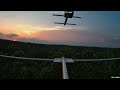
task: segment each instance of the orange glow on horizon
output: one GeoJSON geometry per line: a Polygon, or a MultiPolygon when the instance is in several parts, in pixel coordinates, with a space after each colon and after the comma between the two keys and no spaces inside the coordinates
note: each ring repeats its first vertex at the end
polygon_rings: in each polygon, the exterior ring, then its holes
{"type": "Polygon", "coordinates": [[[12,41],[17,41],[15,39],[12,41]]]}
{"type": "MultiPolygon", "coordinates": [[[[69,30],[81,30],[79,31],[88,30],[84,27],[80,26],[81,27],[77,27],[71,28],[73,27],[56,26],[52,26],[36,25],[21,24],[9,23],[7,21],[6,25],[4,22],[4,25],[0,26],[0,33],[1,33],[7,36],[8,33],[8,35],[10,34],[14,34],[18,35],[16,37],[12,37],[10,38],[6,37],[6,39],[9,39],[13,41],[19,40],[18,41],[22,39],[20,38],[25,39],[23,38],[30,40],[28,39],[35,38],[41,40],[56,41],[70,41],[70,40],[74,41],[76,39],[76,35],[72,35],[75,33],[71,34],[73,33],[69,33],[69,30]],[[64,32],[65,30],[66,32],[66,33],[64,32]]],[[[83,39],[88,40],[84,38],[86,37],[82,35],[81,37],[81,41],[83,39]]]]}

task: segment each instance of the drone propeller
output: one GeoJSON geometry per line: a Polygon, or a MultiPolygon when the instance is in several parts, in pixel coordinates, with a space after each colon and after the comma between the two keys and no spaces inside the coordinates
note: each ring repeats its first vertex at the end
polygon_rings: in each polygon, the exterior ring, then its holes
{"type": "Polygon", "coordinates": [[[59,15],[53,14],[53,16],[65,16],[63,15],[59,15]]]}
{"type": "Polygon", "coordinates": [[[83,18],[81,17],[73,16],[73,18],[83,18]]]}
{"type": "Polygon", "coordinates": [[[75,24],[65,23],[67,24],[65,25],[77,25],[75,24]]]}
{"type": "MultiPolygon", "coordinates": [[[[54,22],[54,24],[63,24],[65,23],[54,22]]],[[[75,25],[77,24],[73,24],[67,23],[64,25],[75,25]]]]}
{"type": "Polygon", "coordinates": [[[65,23],[54,22],[54,24],[63,24],[65,23]]]}

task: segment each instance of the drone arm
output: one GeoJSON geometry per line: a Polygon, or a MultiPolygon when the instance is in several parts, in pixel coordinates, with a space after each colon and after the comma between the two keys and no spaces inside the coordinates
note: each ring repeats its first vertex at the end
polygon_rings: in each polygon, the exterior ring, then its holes
{"type": "Polygon", "coordinates": [[[68,18],[66,18],[64,24],[65,25],[66,25],[68,18]]]}

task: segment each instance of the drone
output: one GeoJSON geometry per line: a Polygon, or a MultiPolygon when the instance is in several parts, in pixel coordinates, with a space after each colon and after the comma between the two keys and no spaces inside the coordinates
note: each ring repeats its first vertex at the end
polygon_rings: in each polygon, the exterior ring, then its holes
{"type": "Polygon", "coordinates": [[[54,24],[58,24],[71,25],[77,25],[75,24],[67,23],[68,18],[81,18],[83,17],[72,16],[74,15],[74,11],[64,11],[64,15],[61,15],[53,14],[53,16],[61,16],[65,17],[65,22],[64,23],[54,22],[54,24]]]}

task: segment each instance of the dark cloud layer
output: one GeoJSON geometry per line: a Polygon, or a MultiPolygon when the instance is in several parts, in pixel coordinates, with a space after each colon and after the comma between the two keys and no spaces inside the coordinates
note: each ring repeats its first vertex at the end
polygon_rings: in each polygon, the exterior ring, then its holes
{"type": "Polygon", "coordinates": [[[71,30],[52,30],[54,31],[50,30],[52,31],[41,31],[36,33],[38,34],[34,34],[38,37],[28,38],[24,38],[18,37],[20,35],[14,34],[6,34],[0,33],[0,38],[6,39],[4,38],[11,39],[17,37],[17,39],[18,41],[29,42],[33,43],[48,44],[58,44],[78,46],[91,46],[95,47],[93,46],[100,47],[120,47],[120,36],[112,36],[106,33],[99,33],[87,31],[71,30]]]}
{"type": "Polygon", "coordinates": [[[53,30],[49,31],[45,31],[37,32],[36,36],[39,36],[35,38],[40,38],[44,39],[44,38],[48,40],[49,41],[56,43],[58,43],[58,42],[62,44],[72,45],[79,46],[92,46],[107,47],[120,47],[120,36],[111,35],[105,32],[104,33],[102,32],[98,32],[100,33],[96,32],[88,31],[72,30],[53,30]]]}
{"type": "Polygon", "coordinates": [[[20,35],[14,34],[7,34],[6,36],[7,38],[11,38],[19,36],[20,35]]]}
{"type": "Polygon", "coordinates": [[[0,38],[3,39],[11,39],[15,37],[16,37],[20,36],[16,34],[6,34],[0,33],[0,38]]]}
{"type": "Polygon", "coordinates": [[[5,39],[5,35],[2,33],[0,33],[0,39],[5,39]]]}

